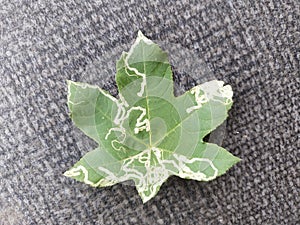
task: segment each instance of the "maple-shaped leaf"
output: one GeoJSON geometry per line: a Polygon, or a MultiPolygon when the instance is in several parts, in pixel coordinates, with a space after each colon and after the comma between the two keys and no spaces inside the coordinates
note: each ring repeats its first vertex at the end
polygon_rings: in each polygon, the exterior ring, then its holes
{"type": "Polygon", "coordinates": [[[227,118],[227,112],[232,104],[232,88],[221,81],[214,80],[197,86],[178,97],[174,97],[172,73],[167,54],[160,49],[158,45],[154,43],[139,32],[136,40],[128,53],[123,53],[117,64],[116,80],[120,97],[116,98],[98,87],[83,83],[68,81],[68,104],[72,120],[78,128],[98,143],[98,147],[85,155],[70,169],[63,174],[95,187],[104,187],[132,179],[144,203],[154,197],[168,177],[174,175],[183,178],[201,181],[209,181],[226,172],[229,168],[240,160],[218,145],[204,142],[203,138],[222,123],[227,118]]]}

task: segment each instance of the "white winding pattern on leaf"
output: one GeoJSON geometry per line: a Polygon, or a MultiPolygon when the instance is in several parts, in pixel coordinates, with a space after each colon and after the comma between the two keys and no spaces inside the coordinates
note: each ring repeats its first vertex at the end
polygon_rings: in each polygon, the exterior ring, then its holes
{"type": "Polygon", "coordinates": [[[232,103],[233,92],[231,87],[232,86],[228,85],[223,86],[225,82],[221,81],[211,81],[197,86],[193,88],[192,88],[190,92],[195,96],[195,100],[197,104],[186,109],[186,112],[189,113],[193,112],[195,110],[200,109],[203,105],[211,100],[220,102],[221,104],[228,105],[232,103]],[[224,102],[219,98],[225,98],[225,102],[224,102]]]}
{"type": "Polygon", "coordinates": [[[205,93],[201,94],[201,86],[197,86],[192,89],[191,90],[191,94],[195,95],[195,100],[197,104],[197,105],[187,108],[186,111],[187,113],[191,113],[193,111],[198,109],[202,107],[203,104],[208,102],[209,100],[205,93]]]}
{"type": "MultiPolygon", "coordinates": [[[[77,177],[81,175],[82,174],[84,175],[83,182],[92,186],[92,187],[105,186],[110,186],[115,184],[117,183],[112,180],[110,180],[103,178],[99,180],[99,181],[95,183],[89,180],[89,175],[88,171],[84,166],[80,165],[78,166],[73,168],[65,172],[64,175],[68,177],[77,177]]],[[[106,170],[106,173],[112,173],[108,170],[106,170]]]]}
{"type": "Polygon", "coordinates": [[[195,158],[189,159],[185,156],[174,153],[172,155],[175,159],[163,159],[162,155],[163,149],[152,147],[151,149],[147,149],[140,153],[134,156],[128,158],[122,163],[121,170],[125,173],[121,176],[117,176],[111,172],[107,174],[107,169],[103,167],[98,167],[99,171],[100,171],[106,174],[105,178],[114,182],[122,182],[128,180],[133,180],[136,182],[136,186],[144,201],[146,201],[154,196],[164,181],[171,175],[176,175],[182,178],[194,179],[200,181],[208,181],[217,178],[218,170],[215,166],[212,161],[206,158],[195,158]],[[203,162],[208,164],[214,172],[211,176],[209,176],[203,173],[198,171],[196,172],[192,170],[187,166],[197,162],[203,162]],[[151,153],[154,155],[157,162],[155,165],[151,165],[151,153]],[[143,166],[136,169],[135,165],[137,161],[143,166]],[[142,168],[146,168],[146,172],[144,173],[138,170],[142,168]],[[151,193],[148,195],[144,194],[147,192],[151,193]]]}
{"type": "MultiPolygon", "coordinates": [[[[200,181],[209,181],[215,179],[223,168],[216,167],[213,161],[212,157],[206,158],[201,158],[185,156],[184,153],[177,153],[174,151],[157,147],[157,142],[153,146],[151,142],[151,131],[149,114],[147,115],[147,110],[149,109],[147,83],[145,67],[144,61],[144,74],[136,68],[130,66],[128,61],[142,40],[146,44],[141,47],[155,44],[139,31],[137,39],[127,54],[124,55],[125,73],[129,76],[136,76],[141,77],[141,83],[136,92],[137,97],[145,97],[147,101],[147,107],[138,106],[129,106],[120,91],[118,100],[95,86],[84,84],[79,84],[80,88],[84,89],[88,87],[97,88],[103,95],[107,97],[115,103],[117,108],[114,118],[110,118],[113,125],[105,128],[105,135],[104,139],[106,140],[114,133],[115,135],[111,143],[112,148],[117,151],[126,151],[124,146],[126,139],[126,133],[130,136],[133,134],[124,128],[128,126],[125,121],[129,119],[131,112],[136,111],[140,112],[137,116],[135,126],[133,129],[134,134],[144,131],[149,132],[150,144],[142,148],[140,153],[118,160],[114,160],[110,162],[105,162],[100,166],[87,160],[84,165],[77,165],[63,174],[69,177],[76,177],[85,183],[94,187],[103,186],[108,186],[129,180],[133,180],[144,203],[155,196],[161,186],[169,176],[175,175],[183,178],[192,179],[200,181]],[[95,172],[99,180],[95,182],[90,179],[95,176],[95,172]],[[129,71],[135,73],[130,75],[129,71]],[[90,162],[92,165],[86,164],[90,162]],[[85,165],[88,165],[86,169],[85,165]]],[[[228,105],[232,103],[233,92],[229,85],[223,86],[225,82],[219,81],[211,81],[192,88],[190,92],[196,103],[183,111],[189,114],[199,109],[212,100],[219,102],[223,105],[228,105]]],[[[79,105],[83,102],[70,102],[71,90],[69,87],[68,97],[69,103],[73,105],[79,105]]]]}
{"type": "Polygon", "coordinates": [[[108,186],[113,184],[130,180],[134,180],[136,184],[136,187],[140,194],[144,202],[145,202],[152,198],[157,192],[162,183],[171,175],[175,175],[183,178],[194,179],[200,181],[207,181],[215,179],[217,177],[218,171],[212,161],[206,158],[195,158],[189,159],[185,156],[173,153],[172,155],[175,159],[163,159],[162,155],[163,149],[152,147],[151,149],[147,149],[140,153],[124,160],[120,169],[120,176],[118,176],[105,167],[101,166],[98,167],[99,172],[104,178],[95,183],[89,180],[89,176],[88,171],[85,167],[81,165],[66,172],[65,175],[71,177],[76,177],[82,174],[84,175],[83,183],[84,182],[94,187],[101,186],[108,186]],[[190,170],[192,169],[187,166],[197,162],[209,164],[214,173],[210,176],[198,171],[197,172],[190,170]],[[151,154],[155,155],[156,165],[151,165],[151,154]],[[141,168],[135,168],[136,162],[142,164],[141,168]],[[138,170],[142,168],[146,169],[145,173],[138,170]],[[147,196],[146,193],[150,193],[147,196]]]}
{"type": "MultiPolygon", "coordinates": [[[[106,135],[105,138],[106,140],[111,133],[111,131],[116,131],[121,132],[121,140],[114,140],[110,143],[115,150],[125,149],[122,147],[118,148],[113,144],[116,143],[123,144],[126,138],[126,132],[123,126],[123,122],[129,117],[130,113],[134,110],[140,110],[141,112],[140,116],[137,119],[135,128],[133,133],[137,134],[141,131],[146,130],[146,132],[150,132],[150,121],[146,117],[142,122],[142,120],[146,115],[146,109],[140,106],[132,107],[126,111],[128,104],[120,93],[120,100],[117,104],[118,109],[117,114],[113,122],[120,127],[115,128],[111,128],[106,135]]],[[[142,77],[141,88],[137,95],[141,98],[145,90],[146,82],[146,74],[140,72],[135,68],[129,66],[128,60],[134,51],[135,47],[139,44],[141,40],[145,43],[149,45],[153,44],[153,42],[145,37],[140,31],[137,39],[124,59],[125,67],[126,74],[129,76],[133,76],[137,75],[142,77]],[[134,72],[136,75],[132,75],[127,72],[127,69],[134,72]]]]}
{"type": "Polygon", "coordinates": [[[122,134],[119,136],[119,140],[116,139],[111,141],[111,143],[112,147],[116,150],[121,150],[125,151],[125,148],[121,146],[119,148],[115,146],[115,143],[122,144],[123,144],[126,139],[126,130],[123,126],[124,121],[129,118],[131,112],[135,110],[141,111],[140,115],[137,119],[134,131],[135,135],[141,131],[146,130],[146,132],[149,132],[150,128],[150,122],[146,117],[143,121],[143,119],[146,115],[146,109],[140,106],[131,107],[130,109],[126,110],[125,106],[128,106],[128,104],[121,104],[119,102],[118,109],[114,122],[117,126],[117,127],[111,127],[105,137],[105,140],[107,140],[112,131],[116,132],[120,132],[122,134]]]}
{"type": "Polygon", "coordinates": [[[136,94],[140,97],[142,97],[143,94],[145,89],[146,83],[146,74],[142,73],[135,68],[129,66],[128,60],[131,56],[134,51],[135,47],[139,44],[141,40],[145,43],[149,45],[155,44],[152,41],[147,38],[139,31],[138,34],[138,36],[135,42],[132,46],[125,58],[124,60],[125,66],[125,70],[128,76],[133,76],[137,75],[141,77],[142,78],[141,87],[140,91],[136,94]],[[134,75],[130,75],[127,71],[127,69],[134,72],[136,74],[134,75]]]}

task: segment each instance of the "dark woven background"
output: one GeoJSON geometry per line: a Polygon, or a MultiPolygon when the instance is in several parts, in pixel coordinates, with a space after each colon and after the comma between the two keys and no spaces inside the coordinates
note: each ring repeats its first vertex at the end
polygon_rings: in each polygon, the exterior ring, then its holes
{"type": "MultiPolygon", "coordinates": [[[[18,3],[2,0],[0,4],[0,169],[0,224],[173,224],[299,224],[299,158],[299,141],[300,123],[299,119],[300,73],[300,14],[299,1],[274,1],[227,0],[178,1],[135,1],[85,1],[73,0],[44,2],[22,1],[18,3]],[[155,198],[143,205],[134,187],[122,185],[101,189],[94,189],[61,175],[95,144],[74,127],[68,116],[66,101],[66,79],[84,81],[82,74],[87,73],[87,66],[97,62],[112,49],[123,44],[129,46],[135,38],[140,28],[151,39],[174,43],[178,43],[197,54],[217,78],[231,84],[234,90],[234,103],[227,125],[227,136],[223,144],[229,151],[243,159],[225,175],[209,183],[184,180],[174,177],[170,178],[155,198]]],[[[113,61],[108,83],[94,77],[95,83],[115,94],[116,88],[113,79],[115,70],[113,61]]],[[[177,84],[188,89],[196,84],[180,74],[175,75],[177,84]]]]}

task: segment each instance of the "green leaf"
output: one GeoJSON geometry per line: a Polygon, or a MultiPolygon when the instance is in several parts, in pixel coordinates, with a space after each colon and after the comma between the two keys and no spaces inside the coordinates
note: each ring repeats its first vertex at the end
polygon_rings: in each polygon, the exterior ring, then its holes
{"type": "Polygon", "coordinates": [[[173,81],[171,67],[168,61],[168,55],[139,31],[137,39],[128,53],[123,53],[117,64],[117,70],[116,79],[119,91],[119,97],[115,98],[108,93],[98,87],[83,83],[68,81],[68,105],[73,123],[88,136],[97,142],[99,146],[84,156],[70,169],[63,174],[95,187],[104,187],[128,180],[133,180],[144,203],[154,197],[168,177],[174,175],[183,178],[201,181],[209,181],[224,173],[232,166],[240,160],[221,147],[214,144],[204,142],[203,138],[222,123],[228,115],[227,113],[232,104],[232,91],[229,85],[224,86],[224,82],[215,80],[196,86],[181,96],[175,97],[173,93],[173,81]]]}

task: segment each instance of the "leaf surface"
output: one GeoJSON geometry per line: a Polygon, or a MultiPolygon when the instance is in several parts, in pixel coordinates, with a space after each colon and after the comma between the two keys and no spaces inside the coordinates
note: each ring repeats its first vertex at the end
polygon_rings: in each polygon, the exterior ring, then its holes
{"type": "Polygon", "coordinates": [[[214,144],[204,142],[203,138],[218,126],[224,122],[232,105],[232,88],[228,85],[224,86],[224,82],[215,80],[196,86],[179,97],[174,97],[172,73],[167,54],[139,31],[137,39],[127,54],[125,51],[117,63],[117,70],[116,79],[119,91],[119,97],[115,98],[108,93],[98,87],[83,83],[68,81],[68,105],[71,117],[76,126],[88,136],[97,142],[99,146],[85,155],[70,169],[63,174],[95,187],[104,187],[132,179],[144,203],[154,197],[168,177],[174,175],[183,178],[201,181],[210,181],[222,174],[241,159],[234,156],[223,148],[214,144]]]}

